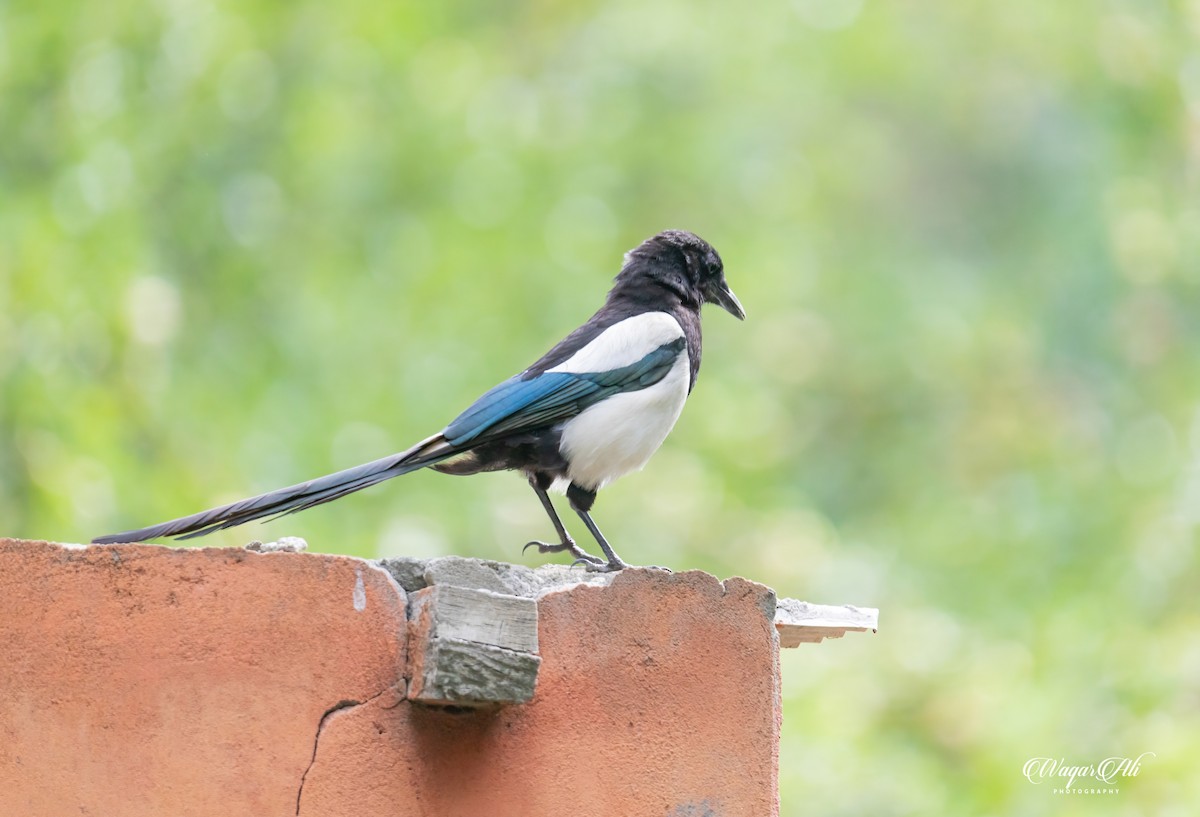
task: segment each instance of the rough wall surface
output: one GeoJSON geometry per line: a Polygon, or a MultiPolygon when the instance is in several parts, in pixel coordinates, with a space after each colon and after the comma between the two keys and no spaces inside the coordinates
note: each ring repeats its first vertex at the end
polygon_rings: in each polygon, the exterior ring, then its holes
{"type": "Polygon", "coordinates": [[[367,700],[396,685],[404,662],[404,598],[390,576],[363,561],[344,557],[254,553],[235,549],[187,550],[135,545],[75,548],[46,543],[0,540],[0,815],[19,817],[74,815],[294,815],[300,781],[312,759],[318,724],[327,710],[341,702],[367,700]]]}
{"type": "Polygon", "coordinates": [[[608,586],[582,585],[546,592],[538,601],[541,670],[531,704],[459,713],[405,700],[405,596],[389,575],[361,559],[313,554],[174,549],[134,545],[83,548],[0,538],[0,815],[272,815],[460,817],[579,815],[682,817],[759,817],[777,814],[778,652],[769,589],[737,578],[721,583],[705,573],[622,572],[608,586]]]}

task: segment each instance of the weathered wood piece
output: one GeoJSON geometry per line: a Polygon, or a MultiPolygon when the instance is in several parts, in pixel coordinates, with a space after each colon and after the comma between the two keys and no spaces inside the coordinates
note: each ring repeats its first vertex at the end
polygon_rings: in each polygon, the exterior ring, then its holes
{"type": "Polygon", "coordinates": [[[538,650],[537,631],[537,609],[535,600],[481,589],[471,589],[453,585],[435,585],[412,594],[410,602],[410,616],[416,618],[426,611],[430,613],[430,638],[449,638],[495,646],[517,651],[534,653],[538,650]]]}
{"type": "Polygon", "coordinates": [[[795,599],[782,598],[777,601],[775,625],[779,635],[781,649],[795,647],[802,643],[818,643],[826,638],[841,638],[848,632],[877,631],[879,611],[875,608],[861,608],[850,605],[833,606],[813,604],[795,599]]]}
{"type": "Polygon", "coordinates": [[[537,654],[537,602],[532,599],[451,585],[435,585],[409,594],[409,699],[430,704],[474,707],[528,702],[533,695],[541,659],[537,654]]]}

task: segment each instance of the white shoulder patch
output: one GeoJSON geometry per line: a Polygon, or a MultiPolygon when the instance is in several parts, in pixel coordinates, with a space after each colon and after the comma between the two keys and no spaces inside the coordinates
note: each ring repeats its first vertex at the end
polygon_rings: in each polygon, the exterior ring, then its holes
{"type": "Polygon", "coordinates": [[[606,329],[564,362],[548,370],[550,372],[583,373],[608,371],[635,363],[661,346],[683,336],[683,330],[674,317],[667,313],[655,311],[638,314],[614,324],[606,329]]]}

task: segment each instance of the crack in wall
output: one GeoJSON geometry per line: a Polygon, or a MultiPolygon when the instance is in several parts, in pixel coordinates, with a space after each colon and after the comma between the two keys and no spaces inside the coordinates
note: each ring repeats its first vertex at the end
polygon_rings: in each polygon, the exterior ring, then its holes
{"type": "Polygon", "coordinates": [[[371,703],[375,700],[393,689],[393,687],[389,687],[362,700],[343,699],[325,711],[319,720],[313,743],[313,748],[310,760],[301,777],[297,793],[295,814],[299,817],[303,792],[307,777],[315,763],[318,754],[320,738],[328,719],[337,712],[371,703]]]}

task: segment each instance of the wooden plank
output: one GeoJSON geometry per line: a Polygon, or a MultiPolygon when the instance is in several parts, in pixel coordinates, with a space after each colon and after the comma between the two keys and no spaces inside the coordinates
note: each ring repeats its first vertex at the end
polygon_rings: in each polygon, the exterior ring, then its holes
{"type": "Polygon", "coordinates": [[[409,684],[407,696],[409,700],[435,705],[451,705],[475,707],[525,703],[533,698],[540,661],[540,656],[451,638],[435,638],[423,646],[423,655],[409,684]]]}
{"type": "Polygon", "coordinates": [[[528,702],[533,696],[541,660],[537,653],[537,605],[535,600],[478,589],[448,585],[436,585],[411,593],[409,597],[409,631],[408,698],[421,703],[477,707],[528,702]]]}
{"type": "Polygon", "coordinates": [[[849,605],[834,606],[813,604],[795,599],[783,598],[778,600],[775,619],[775,625],[779,635],[781,649],[795,647],[802,643],[818,643],[826,638],[841,638],[848,632],[877,631],[879,611],[875,608],[862,608],[849,605]]]}
{"type": "Polygon", "coordinates": [[[411,594],[409,610],[411,619],[419,619],[426,613],[430,615],[428,638],[454,638],[460,641],[494,646],[521,652],[536,653],[538,649],[537,632],[537,605],[535,600],[478,589],[472,589],[451,585],[436,585],[411,594]]]}

